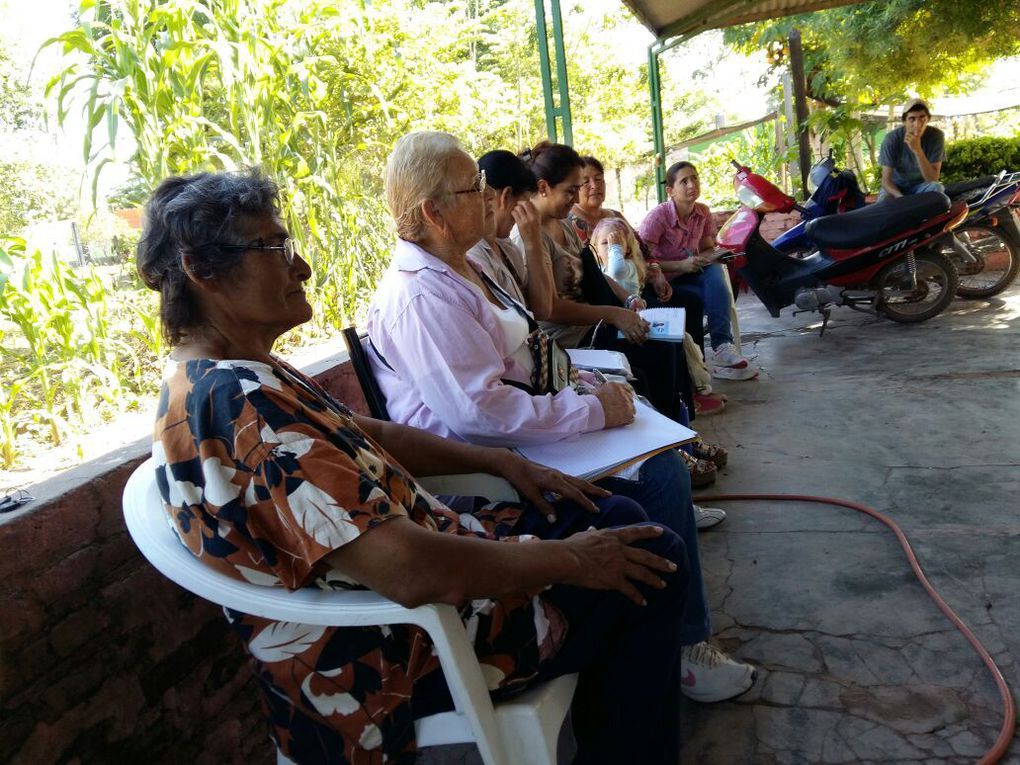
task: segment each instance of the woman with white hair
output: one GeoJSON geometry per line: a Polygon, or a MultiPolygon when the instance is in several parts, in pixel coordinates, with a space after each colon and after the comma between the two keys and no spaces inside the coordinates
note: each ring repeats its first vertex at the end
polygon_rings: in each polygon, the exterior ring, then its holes
{"type": "MultiPolygon", "coordinates": [[[[426,132],[401,137],[390,156],[386,176],[387,198],[398,232],[393,260],[377,289],[369,311],[367,329],[374,350],[373,367],[392,419],[456,440],[509,447],[558,441],[578,434],[630,422],[635,412],[629,389],[609,382],[590,395],[582,395],[569,386],[555,392],[535,388],[534,361],[526,340],[535,322],[527,310],[485,275],[482,265],[468,258],[468,249],[494,230],[492,199],[486,188],[484,175],[452,135],[426,132]]],[[[700,701],[717,701],[741,694],[752,686],[756,672],[748,665],[734,662],[705,641],[712,633],[698,550],[697,529],[719,524],[726,513],[707,508],[697,515],[691,499],[689,474],[677,452],[670,450],[646,460],[634,476],[607,478],[599,484],[642,505],[651,519],[673,529],[685,543],[692,564],[681,636],[686,683],[682,692],[700,701]]]]}

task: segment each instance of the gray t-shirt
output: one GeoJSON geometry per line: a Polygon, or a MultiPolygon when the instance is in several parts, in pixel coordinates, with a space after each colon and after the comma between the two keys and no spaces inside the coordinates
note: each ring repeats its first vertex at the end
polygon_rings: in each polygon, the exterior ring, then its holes
{"type": "MultiPolygon", "coordinates": [[[[879,164],[884,167],[890,167],[893,171],[893,182],[899,189],[908,189],[924,182],[917,158],[905,143],[905,127],[901,126],[887,133],[882,143],[880,151],[879,164]]],[[[945,161],[944,135],[938,128],[927,127],[921,136],[921,147],[929,162],[933,163],[945,161]]]]}

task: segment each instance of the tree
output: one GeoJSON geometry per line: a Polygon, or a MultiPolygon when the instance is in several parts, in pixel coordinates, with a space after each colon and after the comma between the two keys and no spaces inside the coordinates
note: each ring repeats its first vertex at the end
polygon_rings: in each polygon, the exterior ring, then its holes
{"type": "Polygon", "coordinates": [[[801,29],[809,96],[833,105],[849,102],[853,105],[875,105],[899,102],[911,91],[925,96],[964,91],[988,65],[998,59],[1020,53],[1020,5],[1014,0],[985,0],[981,2],[962,2],[958,0],[875,0],[865,3],[727,29],[724,40],[740,52],[766,48],[775,67],[788,66],[784,46],[792,28],[801,29]]]}
{"type": "Polygon", "coordinates": [[[0,47],[0,175],[4,180],[0,197],[0,235],[19,234],[27,225],[40,220],[73,217],[76,185],[71,171],[52,162],[52,148],[46,145],[48,137],[44,130],[43,107],[28,84],[25,68],[17,66],[4,47],[0,47]]]}

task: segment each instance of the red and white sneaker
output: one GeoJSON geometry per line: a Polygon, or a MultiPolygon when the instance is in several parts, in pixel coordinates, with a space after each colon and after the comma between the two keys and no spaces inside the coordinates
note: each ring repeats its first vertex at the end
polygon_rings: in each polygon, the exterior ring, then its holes
{"type": "Polygon", "coordinates": [[[703,703],[712,703],[733,698],[746,692],[753,686],[757,676],[757,669],[751,665],[737,662],[708,642],[706,641],[690,646],[683,646],[681,650],[681,690],[684,695],[693,700],[703,703]]]}
{"type": "Polygon", "coordinates": [[[738,368],[744,368],[749,365],[749,361],[738,353],[733,343],[724,343],[717,348],[713,349],[706,362],[711,366],[738,368]]]}

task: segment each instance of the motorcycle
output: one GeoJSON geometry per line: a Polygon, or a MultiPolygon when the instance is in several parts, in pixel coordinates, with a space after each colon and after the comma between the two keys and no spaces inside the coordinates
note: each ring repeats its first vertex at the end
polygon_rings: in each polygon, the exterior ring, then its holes
{"type": "Polygon", "coordinates": [[[968,217],[955,233],[957,239],[964,244],[968,255],[961,255],[957,246],[947,253],[956,263],[961,279],[957,294],[966,298],[986,298],[1001,293],[1011,285],[1020,271],[1020,172],[1008,173],[1004,170],[996,176],[989,176],[972,181],[947,185],[945,191],[951,200],[967,203],[969,212],[968,217]]]}
{"type": "MultiPolygon", "coordinates": [[[[987,298],[1004,291],[1015,279],[1020,268],[1020,173],[1007,174],[1003,171],[998,175],[950,185],[944,190],[951,201],[962,201],[968,203],[968,217],[944,246],[943,252],[956,266],[960,279],[957,295],[966,298],[987,298]]],[[[851,170],[836,171],[830,152],[829,156],[815,164],[809,174],[809,187],[813,190],[810,200],[805,204],[801,222],[773,241],[773,246],[781,252],[795,255],[809,251],[813,244],[806,233],[807,222],[823,215],[835,214],[862,207],[866,201],[851,170]]]]}
{"type": "Polygon", "coordinates": [[[900,198],[843,213],[814,218],[806,223],[805,232],[817,249],[802,258],[781,253],[762,238],[759,230],[765,213],[799,211],[803,214],[809,211],[764,178],[735,162],[734,186],[742,206],[718,232],[717,243],[732,254],[737,272],[775,318],[783,307],[796,305],[795,313],[818,310],[823,318],[823,335],[833,307],[846,306],[858,310],[872,309],[894,321],[908,323],[924,321],[941,313],[953,299],[959,282],[955,267],[943,252],[945,241],[968,214],[965,202],[951,203],[942,193],[932,192],[900,198]]]}
{"type": "Polygon", "coordinates": [[[803,205],[802,220],[775,239],[771,244],[779,251],[790,254],[805,253],[812,248],[813,244],[806,234],[805,229],[807,222],[821,216],[842,213],[862,207],[866,204],[866,198],[860,188],[855,174],[849,170],[837,171],[830,151],[828,156],[816,163],[810,170],[808,176],[808,188],[811,192],[811,196],[803,205]]]}

